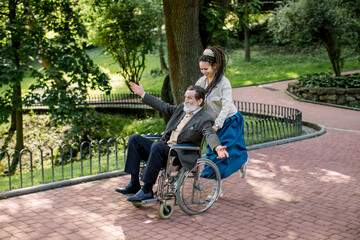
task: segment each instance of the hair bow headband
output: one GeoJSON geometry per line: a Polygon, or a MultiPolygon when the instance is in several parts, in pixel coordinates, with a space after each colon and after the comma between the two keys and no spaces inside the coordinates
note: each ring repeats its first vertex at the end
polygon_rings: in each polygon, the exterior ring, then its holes
{"type": "Polygon", "coordinates": [[[210,49],[205,49],[203,53],[203,55],[214,57],[215,57],[214,52],[210,49]]]}

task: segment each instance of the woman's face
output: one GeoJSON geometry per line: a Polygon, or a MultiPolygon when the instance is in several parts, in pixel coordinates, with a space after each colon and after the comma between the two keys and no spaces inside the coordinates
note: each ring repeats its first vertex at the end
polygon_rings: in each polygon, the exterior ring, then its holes
{"type": "Polygon", "coordinates": [[[201,72],[205,77],[211,80],[213,79],[216,71],[216,64],[213,64],[213,66],[209,63],[208,62],[200,61],[199,64],[201,72]]]}

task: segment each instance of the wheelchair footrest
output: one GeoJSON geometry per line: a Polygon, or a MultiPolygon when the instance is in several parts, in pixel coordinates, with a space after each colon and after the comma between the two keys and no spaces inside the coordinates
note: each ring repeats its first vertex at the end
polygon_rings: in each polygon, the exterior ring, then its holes
{"type": "Polygon", "coordinates": [[[150,204],[155,202],[158,200],[156,198],[152,198],[150,199],[142,200],[140,203],[144,205],[146,204],[150,204]]]}
{"type": "Polygon", "coordinates": [[[128,198],[129,197],[136,195],[134,194],[127,194],[119,193],[122,195],[128,198]]]}

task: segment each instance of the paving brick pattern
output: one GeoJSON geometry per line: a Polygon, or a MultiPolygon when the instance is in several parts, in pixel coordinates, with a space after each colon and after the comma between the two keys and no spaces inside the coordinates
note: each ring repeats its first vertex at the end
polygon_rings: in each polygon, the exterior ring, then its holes
{"type": "Polygon", "coordinates": [[[177,239],[181,240],[192,239],[200,240],[213,239],[301,239],[312,240],[316,239],[347,240],[360,239],[360,112],[295,101],[283,92],[288,82],[280,82],[257,87],[234,88],[234,98],[238,100],[261,102],[293,107],[303,110],[303,120],[324,125],[327,131],[324,135],[314,138],[283,145],[255,150],[249,152],[249,173],[247,179],[241,179],[236,173],[223,182],[224,196],[208,211],[200,215],[188,216],[177,206],[172,217],[167,220],[160,220],[157,215],[158,204],[152,204],[136,208],[127,202],[125,198],[113,191],[117,186],[126,184],[129,180],[129,176],[113,178],[0,200],[0,239],[103,239],[177,239]]]}

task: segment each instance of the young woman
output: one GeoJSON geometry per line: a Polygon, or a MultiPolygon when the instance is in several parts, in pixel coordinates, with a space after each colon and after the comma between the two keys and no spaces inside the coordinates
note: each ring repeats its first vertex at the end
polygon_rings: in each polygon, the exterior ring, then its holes
{"type": "MultiPolygon", "coordinates": [[[[215,123],[212,129],[218,136],[222,144],[226,146],[229,154],[229,158],[217,159],[215,154],[209,147],[206,154],[208,159],[210,159],[215,162],[219,169],[223,180],[239,170],[241,178],[245,178],[247,173],[247,162],[248,158],[243,133],[244,123],[244,119],[240,112],[238,112],[233,102],[232,95],[232,90],[230,82],[223,74],[226,68],[226,54],[222,48],[215,46],[205,49],[199,60],[199,65],[203,76],[195,83],[198,85],[206,89],[205,108],[215,119],[215,123]]],[[[211,173],[204,173],[202,177],[207,177],[211,178],[211,173]]],[[[219,197],[223,196],[222,190],[220,187],[219,197]]]]}

